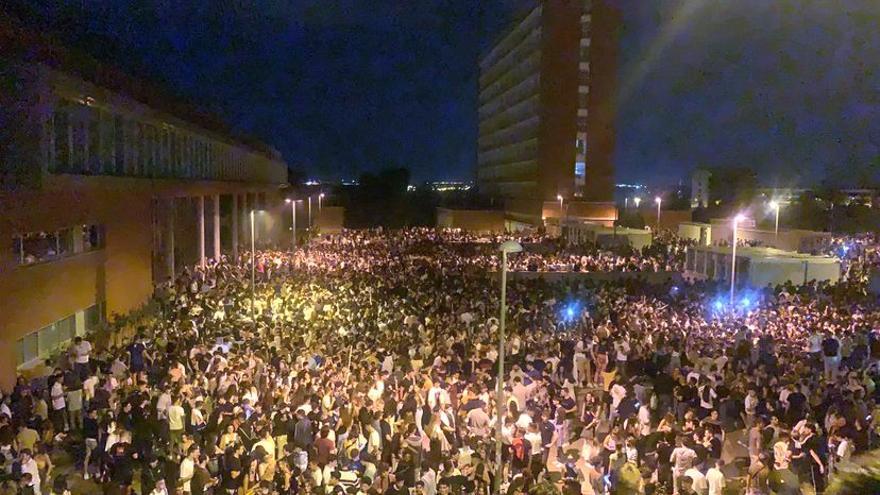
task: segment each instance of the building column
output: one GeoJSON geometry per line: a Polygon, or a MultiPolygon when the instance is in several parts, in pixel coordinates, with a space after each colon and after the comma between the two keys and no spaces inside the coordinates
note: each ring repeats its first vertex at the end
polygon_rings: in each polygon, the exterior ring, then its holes
{"type": "Polygon", "coordinates": [[[214,252],[214,257],[215,261],[219,261],[221,256],[220,222],[220,195],[216,193],[213,197],[213,230],[214,252]]]}
{"type": "Polygon", "coordinates": [[[176,279],[175,266],[175,200],[172,196],[169,201],[167,225],[168,227],[165,245],[166,253],[167,271],[172,281],[176,279]]]}
{"type": "Polygon", "coordinates": [[[205,241],[205,197],[201,194],[198,198],[198,210],[197,214],[199,237],[199,259],[200,266],[204,267],[206,264],[205,241]]]}
{"type": "Polygon", "coordinates": [[[238,251],[239,231],[239,206],[238,201],[239,195],[235,192],[232,196],[232,255],[234,260],[237,260],[239,255],[238,251]]]}

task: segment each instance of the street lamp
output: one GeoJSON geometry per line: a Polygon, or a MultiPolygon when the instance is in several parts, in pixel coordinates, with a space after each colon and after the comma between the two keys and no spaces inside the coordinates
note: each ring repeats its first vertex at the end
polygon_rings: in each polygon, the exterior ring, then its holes
{"type": "Polygon", "coordinates": [[[509,240],[501,244],[499,248],[502,254],[501,302],[500,317],[499,342],[498,372],[496,382],[496,418],[495,449],[496,475],[494,481],[493,494],[498,495],[500,492],[501,478],[503,474],[502,459],[502,434],[504,407],[504,389],[503,385],[504,379],[504,372],[506,339],[505,334],[506,308],[507,258],[509,254],[521,252],[523,248],[517,241],[509,240]]]}
{"type": "Polygon", "coordinates": [[[625,210],[629,209],[628,208],[628,204],[629,198],[627,197],[625,197],[625,210]]]}
{"type": "MultiPolygon", "coordinates": [[[[255,246],[255,215],[258,211],[251,209],[250,214],[251,240],[251,314],[254,332],[256,330],[255,303],[255,259],[256,255],[255,246]]],[[[258,210],[261,214],[262,210],[258,210]]]]}
{"type": "Polygon", "coordinates": [[[656,225],[657,231],[659,231],[660,223],[661,208],[662,198],[658,196],[654,198],[657,205],[657,218],[656,225]]]}
{"type": "Polygon", "coordinates": [[[310,231],[312,224],[312,213],[311,202],[312,198],[310,195],[308,198],[308,227],[310,231]]]}
{"type": "Polygon", "coordinates": [[[775,210],[775,238],[778,242],[779,221],[780,203],[774,200],[769,203],[770,207],[775,210]]]}
{"type": "Polygon", "coordinates": [[[638,209],[641,201],[641,198],[639,197],[635,197],[634,200],[635,205],[636,209],[638,209]]]}
{"type": "Polygon", "coordinates": [[[288,198],[284,202],[291,204],[292,224],[292,250],[295,250],[296,246],[296,203],[301,202],[301,200],[295,200],[288,198]]]}
{"type": "Polygon", "coordinates": [[[318,196],[318,209],[319,213],[321,212],[322,208],[322,200],[325,195],[324,193],[320,193],[318,196]]]}
{"type": "Polygon", "coordinates": [[[732,255],[731,268],[730,291],[730,305],[734,306],[735,290],[735,281],[737,238],[737,229],[738,223],[742,222],[745,218],[745,216],[741,214],[737,214],[733,219],[732,240],[732,255]]]}

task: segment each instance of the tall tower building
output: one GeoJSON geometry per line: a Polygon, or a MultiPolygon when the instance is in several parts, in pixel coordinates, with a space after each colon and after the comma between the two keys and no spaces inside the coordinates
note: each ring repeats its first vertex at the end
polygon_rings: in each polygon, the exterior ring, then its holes
{"type": "Polygon", "coordinates": [[[544,0],[517,22],[485,53],[480,62],[479,101],[478,184],[483,192],[503,203],[510,219],[534,224],[540,222],[544,201],[554,201],[560,195],[568,200],[595,202],[613,202],[614,175],[613,154],[615,143],[614,130],[618,39],[621,13],[606,0],[544,0]]]}

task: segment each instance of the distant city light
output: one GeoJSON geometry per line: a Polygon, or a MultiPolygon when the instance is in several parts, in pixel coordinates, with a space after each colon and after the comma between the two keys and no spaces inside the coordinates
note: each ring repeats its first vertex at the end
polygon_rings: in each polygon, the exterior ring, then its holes
{"type": "Polygon", "coordinates": [[[320,182],[320,181],[312,179],[308,179],[304,184],[308,186],[313,186],[322,184],[320,182]]]}

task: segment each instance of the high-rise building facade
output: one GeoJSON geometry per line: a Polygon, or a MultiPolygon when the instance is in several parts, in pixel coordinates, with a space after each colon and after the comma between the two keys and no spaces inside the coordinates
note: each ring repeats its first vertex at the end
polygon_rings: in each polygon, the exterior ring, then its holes
{"type": "Polygon", "coordinates": [[[477,180],[481,191],[504,203],[509,218],[534,223],[541,220],[542,202],[555,200],[559,196],[593,202],[611,202],[613,198],[613,165],[616,74],[620,12],[605,0],[546,0],[538,4],[505,33],[481,59],[479,85],[479,131],[477,180]]]}

